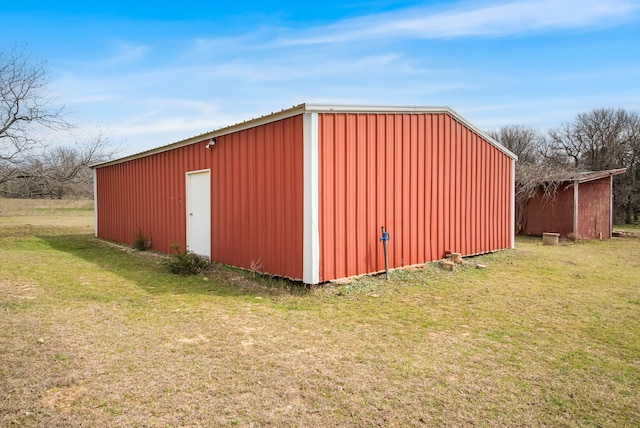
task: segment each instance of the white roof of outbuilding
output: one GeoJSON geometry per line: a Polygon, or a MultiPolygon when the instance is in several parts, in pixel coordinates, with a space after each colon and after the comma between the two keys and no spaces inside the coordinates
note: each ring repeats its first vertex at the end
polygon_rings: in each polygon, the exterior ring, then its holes
{"type": "Polygon", "coordinates": [[[99,168],[132,160],[179,148],[235,132],[240,131],[305,113],[360,113],[364,114],[407,113],[444,113],[448,114],[464,125],[478,134],[512,159],[517,159],[517,156],[486,133],[468,121],[463,117],[447,106],[437,107],[405,106],[380,106],[313,104],[304,103],[284,110],[211,131],[169,144],[113,160],[92,165],[91,168],[99,168]]]}

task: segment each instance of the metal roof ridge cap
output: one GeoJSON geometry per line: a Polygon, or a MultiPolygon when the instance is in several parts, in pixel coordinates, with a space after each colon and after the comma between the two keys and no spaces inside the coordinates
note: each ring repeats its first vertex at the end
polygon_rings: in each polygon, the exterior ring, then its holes
{"type": "Polygon", "coordinates": [[[306,112],[332,112],[343,113],[350,112],[357,113],[359,112],[364,113],[387,112],[391,113],[408,112],[448,112],[452,110],[447,106],[408,106],[386,105],[362,105],[340,104],[327,104],[305,103],[304,106],[306,112]]]}

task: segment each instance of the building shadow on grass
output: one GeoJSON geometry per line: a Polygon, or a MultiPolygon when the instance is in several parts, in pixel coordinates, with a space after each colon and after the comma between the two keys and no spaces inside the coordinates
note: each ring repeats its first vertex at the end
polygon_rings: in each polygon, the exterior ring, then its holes
{"type": "Polygon", "coordinates": [[[201,274],[184,276],[170,273],[167,264],[171,259],[172,255],[147,251],[138,251],[131,248],[99,239],[87,234],[70,235],[46,235],[38,237],[55,250],[62,251],[92,264],[98,269],[108,272],[131,281],[151,294],[169,293],[174,294],[205,294],[223,296],[306,296],[312,291],[301,283],[283,278],[274,277],[214,263],[209,264],[201,274]]]}

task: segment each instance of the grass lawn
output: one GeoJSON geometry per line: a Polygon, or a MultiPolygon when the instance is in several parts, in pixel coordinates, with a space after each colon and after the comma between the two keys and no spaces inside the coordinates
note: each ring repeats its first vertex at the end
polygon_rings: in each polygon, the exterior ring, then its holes
{"type": "Polygon", "coordinates": [[[640,426],[640,238],[629,237],[542,247],[540,238],[518,238],[515,249],[473,258],[453,272],[445,272],[430,264],[424,269],[393,272],[391,281],[369,276],[344,285],[329,285],[309,290],[297,284],[216,265],[204,276],[182,277],[166,273],[162,256],[129,250],[94,239],[92,203],[0,201],[0,426],[107,426],[111,427],[260,426],[640,426]],[[477,263],[488,265],[487,269],[475,269],[477,263]]]}
{"type": "Polygon", "coordinates": [[[636,234],[640,236],[640,223],[638,222],[634,222],[630,224],[624,224],[614,225],[613,231],[621,231],[628,232],[636,234]]]}

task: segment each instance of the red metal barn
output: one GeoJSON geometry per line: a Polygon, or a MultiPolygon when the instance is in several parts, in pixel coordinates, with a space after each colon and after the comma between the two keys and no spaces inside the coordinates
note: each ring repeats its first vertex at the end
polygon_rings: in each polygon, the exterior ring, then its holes
{"type": "Polygon", "coordinates": [[[380,240],[382,226],[390,233],[389,264],[391,268],[413,265],[442,258],[447,250],[469,255],[513,247],[514,239],[514,155],[449,108],[335,106],[302,104],[292,108],[152,150],[95,166],[96,206],[96,236],[131,245],[139,231],[153,239],[153,249],[169,252],[173,243],[222,263],[252,269],[314,284],[350,276],[384,271],[383,249],[380,240]]]}
{"type": "Polygon", "coordinates": [[[521,233],[528,235],[541,235],[547,232],[556,233],[576,239],[610,239],[612,234],[613,214],[613,201],[612,184],[614,175],[624,173],[627,169],[616,169],[596,172],[588,172],[569,177],[562,181],[554,198],[550,200],[544,198],[541,188],[533,198],[528,201],[526,208],[526,222],[521,233]]]}

